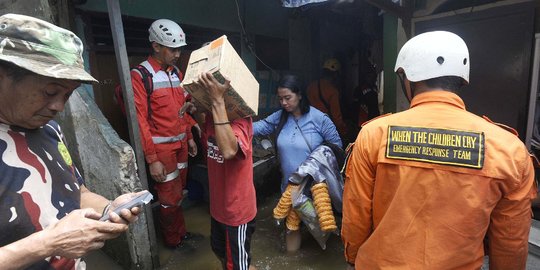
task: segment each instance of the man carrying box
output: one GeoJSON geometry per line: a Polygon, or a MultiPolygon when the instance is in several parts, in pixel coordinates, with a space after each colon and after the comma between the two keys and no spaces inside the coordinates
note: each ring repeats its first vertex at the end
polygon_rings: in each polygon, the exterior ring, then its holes
{"type": "Polygon", "coordinates": [[[253,181],[252,138],[253,138],[252,121],[250,116],[229,120],[227,113],[224,95],[230,87],[230,82],[226,78],[224,84],[219,83],[211,73],[202,73],[195,84],[204,90],[211,103],[211,108],[207,110],[205,123],[203,127],[203,146],[206,141],[210,200],[211,228],[211,242],[212,250],[220,260],[224,269],[257,269],[251,265],[250,245],[251,237],[255,230],[255,218],[257,210],[255,189],[253,181]]]}

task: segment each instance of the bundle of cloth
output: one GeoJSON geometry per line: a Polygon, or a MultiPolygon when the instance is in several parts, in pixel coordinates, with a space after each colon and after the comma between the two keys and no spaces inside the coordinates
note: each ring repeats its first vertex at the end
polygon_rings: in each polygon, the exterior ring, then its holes
{"type": "Polygon", "coordinates": [[[286,219],[286,225],[289,230],[299,230],[301,220],[305,224],[311,233],[324,250],[326,246],[326,241],[331,233],[338,233],[338,228],[334,211],[341,213],[342,209],[342,201],[344,184],[336,156],[331,147],[323,144],[316,148],[310,155],[289,178],[289,184],[283,193],[278,203],[274,209],[274,217],[278,220],[286,219]]]}

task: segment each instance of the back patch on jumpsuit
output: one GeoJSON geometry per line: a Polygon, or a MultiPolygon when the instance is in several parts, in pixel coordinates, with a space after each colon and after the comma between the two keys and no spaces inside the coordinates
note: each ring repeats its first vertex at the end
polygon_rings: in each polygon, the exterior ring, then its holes
{"type": "Polygon", "coordinates": [[[388,126],[388,142],[386,148],[386,158],[408,160],[472,168],[482,169],[484,160],[484,132],[479,132],[463,131],[447,129],[430,128],[399,126],[388,126]]]}

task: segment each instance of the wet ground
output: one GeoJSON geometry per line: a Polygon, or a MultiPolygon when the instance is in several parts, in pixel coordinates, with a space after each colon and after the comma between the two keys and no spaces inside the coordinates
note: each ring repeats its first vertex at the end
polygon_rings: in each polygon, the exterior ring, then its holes
{"type": "MultiPolygon", "coordinates": [[[[278,193],[259,204],[256,227],[252,240],[252,264],[260,270],[285,269],[311,270],[324,269],[344,269],[343,250],[339,236],[333,235],[328,239],[326,251],[322,249],[306,229],[302,231],[303,242],[301,248],[298,252],[288,254],[284,248],[284,227],[277,227],[272,216],[272,211],[278,200],[278,193]]],[[[209,238],[210,233],[208,204],[199,203],[186,209],[185,213],[188,230],[205,235],[204,239],[189,246],[175,251],[161,252],[160,259],[163,264],[162,270],[183,269],[188,270],[211,269],[221,269],[219,262],[211,251],[209,238]]]]}
{"type": "MultiPolygon", "coordinates": [[[[277,227],[271,213],[279,198],[276,194],[266,198],[263,202],[259,203],[258,208],[256,230],[252,240],[252,264],[260,270],[324,270],[345,269],[346,265],[343,258],[343,248],[340,237],[334,234],[328,239],[326,251],[322,249],[307,230],[302,230],[302,245],[299,251],[294,253],[287,253],[284,249],[284,231],[282,227],[277,227]]],[[[163,246],[159,234],[158,239],[160,247],[159,255],[161,264],[161,270],[222,270],[219,262],[211,251],[210,244],[210,218],[207,204],[187,201],[185,205],[185,214],[188,231],[203,234],[203,238],[192,242],[177,250],[170,250],[163,246]]],[[[94,251],[85,258],[88,270],[123,270],[116,263],[101,251],[94,251]]],[[[529,253],[526,270],[540,269],[540,258],[529,253]]],[[[488,270],[487,257],[485,264],[481,269],[488,270]]]]}
{"type": "MultiPolygon", "coordinates": [[[[299,251],[292,253],[286,253],[284,246],[284,228],[275,226],[275,221],[272,216],[272,211],[280,196],[276,194],[268,197],[258,205],[258,210],[256,228],[251,244],[252,264],[260,270],[281,270],[285,269],[298,270],[314,270],[345,269],[346,265],[344,261],[341,239],[336,235],[331,235],[328,240],[326,250],[322,250],[319,245],[305,228],[302,229],[302,245],[299,251]]],[[[221,270],[219,262],[212,252],[210,246],[210,218],[207,204],[188,202],[184,212],[188,230],[189,231],[201,234],[205,237],[196,241],[191,241],[181,248],[176,250],[167,249],[160,244],[160,254],[161,270],[221,270]]],[[[94,252],[86,258],[88,270],[101,269],[108,269],[115,270],[121,268],[101,252],[94,252]]]]}

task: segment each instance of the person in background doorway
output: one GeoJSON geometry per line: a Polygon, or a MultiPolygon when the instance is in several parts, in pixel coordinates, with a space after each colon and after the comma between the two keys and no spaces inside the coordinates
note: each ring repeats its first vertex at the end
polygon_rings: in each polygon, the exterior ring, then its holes
{"type": "Polygon", "coordinates": [[[78,258],[91,251],[101,248],[106,240],[117,237],[128,229],[127,224],[136,221],[140,208],[122,209],[120,216],[110,211],[139,194],[133,193],[123,195],[112,201],[88,190],[82,177],[73,163],[64,141],[64,137],[60,127],[53,119],[64,107],[71,94],[83,83],[97,82],[94,78],[85,71],[82,57],[83,47],[81,40],[72,32],[36,18],[14,14],[0,15],[0,228],[0,269],[85,269],[85,263],[78,258]],[[109,222],[98,221],[107,212],[110,216],[109,222]]]}
{"type": "MultiPolygon", "coordinates": [[[[335,144],[342,148],[342,142],[334,124],[327,115],[315,108],[310,106],[303,89],[302,84],[297,76],[289,75],[284,75],[280,81],[277,90],[277,95],[282,109],[275,112],[264,119],[256,122],[253,125],[254,136],[274,134],[276,136],[277,150],[283,175],[281,182],[281,192],[284,192],[288,184],[288,180],[290,175],[297,170],[301,163],[307,159],[311,152],[319,146],[325,141],[335,144]]],[[[288,251],[295,251],[299,249],[301,242],[299,230],[295,231],[287,231],[286,238],[286,247],[288,251]]]]}
{"type": "Polygon", "coordinates": [[[307,89],[307,96],[311,105],[324,113],[329,114],[331,119],[336,126],[341,138],[347,138],[347,126],[342,117],[340,102],[340,92],[337,84],[339,72],[341,69],[341,65],[338,60],[334,58],[331,58],[324,61],[321,78],[310,83],[307,89]]]}
{"type": "Polygon", "coordinates": [[[356,99],[355,101],[358,112],[358,119],[357,123],[359,128],[361,128],[362,124],[380,115],[378,99],[378,95],[379,93],[377,85],[377,74],[376,69],[373,65],[369,65],[364,78],[363,82],[355,91],[356,99]]]}
{"type": "Polygon", "coordinates": [[[228,120],[224,95],[231,83],[226,80],[222,84],[210,73],[202,73],[199,77],[198,86],[206,90],[211,102],[211,109],[206,111],[200,107],[196,110],[200,114],[205,115],[205,122],[200,124],[203,131],[202,142],[207,148],[206,154],[208,171],[211,224],[211,246],[214,253],[222,263],[223,269],[256,269],[251,263],[250,245],[252,235],[255,230],[255,218],[257,211],[255,187],[253,181],[253,169],[252,146],[253,130],[251,117],[228,120]]]}
{"type": "Polygon", "coordinates": [[[186,37],[181,27],[176,23],[167,19],[160,19],[153,22],[148,30],[152,54],[135,69],[131,71],[134,98],[144,154],[152,178],[155,182],[154,186],[160,201],[159,217],[160,225],[166,247],[174,248],[182,246],[184,240],[192,238],[195,234],[187,232],[181,203],[186,194],[184,190],[186,186],[188,153],[195,156],[198,151],[191,132],[192,124],[189,114],[185,113],[186,99],[187,94],[180,85],[182,75],[175,65],[180,56],[180,48],[186,45],[186,37]]]}
{"type": "Polygon", "coordinates": [[[470,60],[467,45],[458,35],[444,31],[422,33],[406,42],[398,54],[395,69],[401,81],[405,95],[411,103],[410,110],[378,118],[364,125],[358,136],[348,161],[343,202],[342,238],[349,269],[481,269],[485,254],[489,255],[489,269],[525,269],[528,253],[528,237],[531,224],[531,201],[536,195],[533,166],[527,149],[512,129],[466,111],[464,102],[457,94],[462,86],[469,83],[470,60]],[[486,254],[483,240],[487,236],[486,254]]]}

